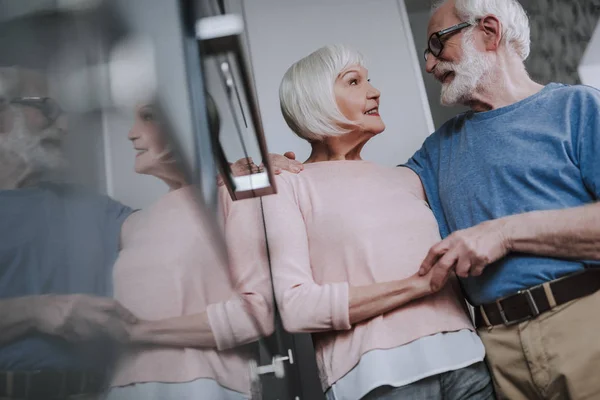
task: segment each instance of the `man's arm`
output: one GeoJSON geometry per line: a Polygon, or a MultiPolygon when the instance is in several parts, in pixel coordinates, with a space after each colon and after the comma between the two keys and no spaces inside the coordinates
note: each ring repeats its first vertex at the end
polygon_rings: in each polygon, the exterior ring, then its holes
{"type": "Polygon", "coordinates": [[[108,337],[116,341],[125,342],[129,340],[127,327],[137,322],[137,318],[129,311],[113,299],[84,295],[39,295],[12,298],[0,300],[0,345],[13,341],[30,332],[38,332],[60,337],[70,341],[79,341],[97,337],[108,337]]]}
{"type": "Polygon", "coordinates": [[[471,228],[455,232],[433,247],[423,263],[421,272],[426,273],[432,268],[437,281],[455,267],[458,276],[480,275],[486,266],[503,257],[510,252],[519,252],[549,257],[582,260],[600,260],[600,180],[600,91],[587,87],[574,87],[573,104],[578,105],[571,112],[580,114],[570,134],[572,140],[573,156],[579,168],[583,184],[596,202],[583,206],[559,210],[537,211],[514,215],[485,222],[471,228]]]}
{"type": "Polygon", "coordinates": [[[600,260],[600,203],[593,203],[585,206],[561,210],[545,211],[538,211],[507,217],[503,223],[509,251],[528,253],[559,258],[590,260],[600,260]]]}
{"type": "Polygon", "coordinates": [[[34,320],[35,297],[24,297],[0,300],[0,329],[0,344],[4,344],[12,341],[34,330],[36,324],[34,320]]]}
{"type": "Polygon", "coordinates": [[[518,252],[558,258],[586,260],[600,260],[600,202],[583,206],[560,210],[536,211],[510,216],[485,222],[473,227],[455,232],[431,248],[421,267],[420,274],[427,274],[431,269],[433,275],[432,284],[438,286],[454,268],[458,276],[463,277],[481,275],[486,266],[503,257],[510,252],[518,252]]]}

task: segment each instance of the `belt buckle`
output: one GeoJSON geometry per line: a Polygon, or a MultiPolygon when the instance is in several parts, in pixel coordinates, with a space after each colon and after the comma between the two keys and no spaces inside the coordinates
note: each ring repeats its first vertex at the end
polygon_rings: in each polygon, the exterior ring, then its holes
{"type": "Polygon", "coordinates": [[[540,314],[539,310],[531,292],[532,288],[524,289],[519,291],[514,295],[509,296],[501,299],[496,300],[496,304],[500,313],[500,315],[504,325],[508,327],[512,326],[536,317],[540,314]],[[526,294],[525,295],[531,314],[521,318],[515,320],[509,321],[507,318],[504,310],[501,303],[506,298],[522,294],[526,294]]]}

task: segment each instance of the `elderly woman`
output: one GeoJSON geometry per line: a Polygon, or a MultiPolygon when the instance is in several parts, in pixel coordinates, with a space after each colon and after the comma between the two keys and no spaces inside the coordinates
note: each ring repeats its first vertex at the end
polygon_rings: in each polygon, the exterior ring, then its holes
{"type": "Polygon", "coordinates": [[[263,198],[276,298],[285,328],[291,332],[309,332],[313,334],[322,386],[328,399],[344,400],[365,399],[489,399],[494,397],[491,381],[484,362],[484,349],[469,320],[462,300],[449,284],[432,293],[429,276],[419,277],[417,271],[430,247],[440,240],[437,223],[427,203],[422,186],[405,169],[384,167],[361,159],[361,150],[370,139],[384,131],[385,126],[379,113],[380,92],[371,85],[362,55],[344,46],[325,46],[292,65],[283,78],[280,88],[281,109],[288,125],[296,134],[310,143],[313,151],[304,165],[304,172],[297,175],[285,171],[277,177],[278,194],[263,198]]]}
{"type": "MultiPolygon", "coordinates": [[[[217,251],[219,245],[198,196],[177,165],[152,106],[146,105],[137,110],[135,123],[128,136],[137,152],[135,163],[135,172],[154,176],[166,183],[170,191],[149,208],[135,213],[126,220],[122,232],[122,249],[114,267],[114,296],[143,321],[132,326],[130,347],[121,354],[115,366],[108,399],[147,400],[190,399],[237,400],[250,398],[250,379],[248,373],[248,362],[254,355],[248,347],[238,347],[273,332],[272,298],[269,271],[259,262],[263,257],[264,235],[247,233],[244,242],[229,248],[229,265],[225,255],[217,251]]],[[[221,195],[225,234],[257,221],[252,220],[257,214],[258,203],[249,201],[233,204],[223,189],[221,195]]]]}

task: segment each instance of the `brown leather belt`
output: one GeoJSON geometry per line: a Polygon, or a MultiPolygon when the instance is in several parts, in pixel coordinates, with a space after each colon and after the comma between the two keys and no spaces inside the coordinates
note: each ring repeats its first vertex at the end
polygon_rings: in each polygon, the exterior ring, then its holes
{"type": "Polygon", "coordinates": [[[57,400],[64,399],[70,396],[82,394],[100,394],[105,388],[106,380],[105,374],[82,371],[50,370],[41,370],[37,371],[0,371],[0,398],[31,400],[57,400]]]}
{"type": "Polygon", "coordinates": [[[539,315],[555,307],[573,300],[592,294],[600,289],[600,268],[596,269],[589,269],[544,284],[520,291],[516,294],[505,297],[494,302],[475,307],[475,324],[477,328],[499,325],[503,324],[507,326],[514,325],[535,318],[539,315]]]}

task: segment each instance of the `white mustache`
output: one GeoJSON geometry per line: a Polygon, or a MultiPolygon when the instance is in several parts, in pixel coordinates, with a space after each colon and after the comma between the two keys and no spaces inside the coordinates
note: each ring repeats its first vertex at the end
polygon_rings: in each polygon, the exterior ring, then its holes
{"type": "Polygon", "coordinates": [[[439,79],[449,72],[453,72],[456,73],[457,69],[455,64],[454,63],[446,62],[439,62],[435,69],[436,70],[435,75],[438,79],[439,79]]]}
{"type": "Polygon", "coordinates": [[[45,129],[44,129],[42,133],[39,137],[40,137],[40,141],[43,140],[49,139],[53,140],[62,141],[63,140],[66,133],[65,131],[59,128],[53,127],[45,129]]]}

